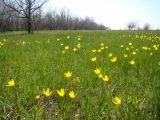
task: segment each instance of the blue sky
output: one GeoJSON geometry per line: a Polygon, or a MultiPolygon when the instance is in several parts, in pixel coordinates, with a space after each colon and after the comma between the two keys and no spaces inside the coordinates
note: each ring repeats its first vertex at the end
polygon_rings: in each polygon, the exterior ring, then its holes
{"type": "Polygon", "coordinates": [[[137,22],[138,26],[143,27],[144,24],[148,23],[150,24],[152,29],[156,29],[159,28],[160,30],[160,13],[159,15],[160,7],[160,0],[49,0],[49,1],[45,6],[45,11],[51,11],[56,9],[58,11],[64,8],[69,10],[72,14],[83,18],[86,16],[90,16],[94,18],[94,19],[97,23],[101,23],[113,29],[125,29],[128,23],[131,21],[137,22]]]}

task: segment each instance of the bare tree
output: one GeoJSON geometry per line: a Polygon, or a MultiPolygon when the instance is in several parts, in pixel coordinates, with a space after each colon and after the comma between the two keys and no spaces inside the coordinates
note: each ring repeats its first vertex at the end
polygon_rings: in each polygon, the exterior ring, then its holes
{"type": "Polygon", "coordinates": [[[130,22],[127,26],[129,30],[132,30],[136,28],[136,23],[134,22],[130,22]]]}
{"type": "Polygon", "coordinates": [[[27,29],[28,33],[31,33],[32,31],[32,15],[45,4],[48,0],[2,0],[2,3],[9,8],[15,11],[16,13],[15,15],[16,17],[25,18],[27,23],[27,29]]]}
{"type": "Polygon", "coordinates": [[[144,25],[143,30],[149,30],[150,29],[150,25],[148,23],[144,25]]]}
{"type": "MultiPolygon", "coordinates": [[[[52,11],[48,11],[47,13],[43,13],[43,11],[41,8],[32,13],[31,19],[32,21],[32,30],[82,30],[86,29],[91,30],[103,30],[110,29],[105,26],[101,24],[97,24],[92,17],[81,18],[76,16],[73,16],[69,11],[69,10],[62,9],[61,11],[57,12],[56,10],[52,11]]],[[[23,19],[25,18],[21,15],[17,14],[17,12],[9,7],[3,4],[0,4],[0,26],[0,31],[14,31],[25,30],[27,25],[27,19],[23,19]]],[[[9,3],[12,4],[13,6],[16,4],[13,4],[13,0],[9,3]]],[[[0,3],[1,3],[2,0],[0,0],[0,3]]]]}
{"type": "Polygon", "coordinates": [[[6,32],[5,31],[14,29],[14,27],[12,23],[15,22],[16,22],[16,20],[14,16],[13,16],[15,13],[12,9],[8,8],[2,4],[2,0],[0,0],[0,31],[6,32]]]}

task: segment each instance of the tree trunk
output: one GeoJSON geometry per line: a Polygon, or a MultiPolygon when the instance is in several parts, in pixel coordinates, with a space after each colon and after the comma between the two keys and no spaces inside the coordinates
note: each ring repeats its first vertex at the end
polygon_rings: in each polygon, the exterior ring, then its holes
{"type": "Polygon", "coordinates": [[[27,22],[27,29],[29,35],[32,31],[32,24],[30,19],[28,19],[27,22]]]}
{"type": "Polygon", "coordinates": [[[31,4],[32,4],[30,0],[27,2],[29,2],[28,5],[28,11],[27,24],[27,29],[29,35],[32,31],[32,25],[31,12],[31,4]]]}

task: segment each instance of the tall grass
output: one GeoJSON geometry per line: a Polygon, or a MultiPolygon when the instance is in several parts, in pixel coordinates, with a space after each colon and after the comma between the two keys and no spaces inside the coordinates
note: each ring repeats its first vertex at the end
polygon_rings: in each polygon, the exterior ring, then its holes
{"type": "Polygon", "coordinates": [[[160,60],[160,34],[156,31],[150,31],[148,32],[142,31],[67,31],[43,31],[28,35],[23,32],[1,33],[0,38],[1,45],[0,50],[0,118],[3,119],[53,119],[87,119],[92,120],[107,119],[124,119],[128,120],[137,119],[142,119],[153,120],[160,119],[160,60]],[[102,74],[109,76],[109,81],[104,81],[93,72],[97,68],[101,69],[102,74]],[[43,94],[43,90],[48,88],[52,89],[52,93],[48,98],[43,94]],[[65,88],[65,97],[60,97],[56,91],[65,88]],[[72,72],[72,77],[68,79],[64,77],[64,73],[68,71],[72,72]],[[15,80],[15,84],[12,88],[6,86],[11,79],[15,80]],[[77,96],[74,99],[70,98],[68,94],[73,90],[77,96]],[[120,104],[115,104],[115,96],[122,100],[120,104]],[[117,61],[113,64],[111,61],[112,57],[117,57],[117,61]],[[92,63],[91,58],[96,57],[96,61],[92,63]],[[128,63],[132,60],[136,62],[132,65],[128,63]],[[36,95],[40,95],[40,99],[35,99],[36,95]],[[65,50],[65,46],[69,46],[69,50],[65,50]],[[113,56],[109,58],[109,53],[113,53],[113,56]],[[91,52],[96,48],[96,53],[91,52]],[[128,54],[127,58],[124,57],[124,54],[128,54]],[[78,44],[80,44],[80,48],[76,48],[78,44]],[[73,47],[77,49],[77,51],[73,51],[73,47]],[[136,51],[135,55],[131,54],[136,51]],[[79,36],[81,40],[77,40],[79,36]],[[128,44],[132,42],[132,46],[128,44]],[[125,50],[128,46],[129,50],[125,50]],[[101,52],[97,51],[101,48],[101,52]]]}

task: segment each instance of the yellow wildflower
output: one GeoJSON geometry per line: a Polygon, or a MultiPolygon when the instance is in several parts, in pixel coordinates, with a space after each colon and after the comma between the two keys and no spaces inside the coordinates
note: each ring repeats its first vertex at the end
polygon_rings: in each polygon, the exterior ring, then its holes
{"type": "Polygon", "coordinates": [[[36,98],[34,99],[39,100],[40,99],[40,95],[38,95],[34,97],[36,98]]]}
{"type": "Polygon", "coordinates": [[[45,89],[47,90],[43,90],[43,94],[47,97],[51,95],[52,94],[52,90],[51,92],[49,88],[45,89]]]}
{"type": "Polygon", "coordinates": [[[148,50],[148,47],[144,46],[141,48],[144,50],[148,50]]]}
{"type": "Polygon", "coordinates": [[[117,57],[113,57],[111,60],[112,63],[115,63],[117,61],[117,57]]]}
{"type": "Polygon", "coordinates": [[[128,45],[131,46],[132,46],[132,45],[131,41],[128,45]]]}
{"type": "Polygon", "coordinates": [[[111,53],[109,53],[109,57],[112,57],[114,55],[111,53]]]}
{"type": "Polygon", "coordinates": [[[135,50],[134,52],[132,52],[133,55],[137,55],[136,54],[135,50]]]}
{"type": "Polygon", "coordinates": [[[135,63],[134,59],[133,61],[132,59],[129,63],[132,65],[136,64],[135,63]]]}
{"type": "Polygon", "coordinates": [[[129,56],[126,54],[124,54],[124,57],[127,58],[129,56]]]}
{"type": "Polygon", "coordinates": [[[71,38],[69,37],[71,36],[67,36],[67,39],[71,38]]]}
{"type": "Polygon", "coordinates": [[[71,78],[72,74],[73,73],[69,71],[65,73],[64,72],[64,76],[67,78],[71,78]]]}
{"type": "Polygon", "coordinates": [[[68,50],[69,48],[69,46],[65,46],[65,50],[68,50]]]}
{"type": "Polygon", "coordinates": [[[77,48],[80,48],[81,47],[80,42],[77,46],[77,48]]]}
{"type": "Polygon", "coordinates": [[[14,80],[12,79],[11,79],[6,86],[11,87],[13,87],[15,84],[14,80]]]}
{"type": "Polygon", "coordinates": [[[73,48],[74,53],[76,51],[78,50],[75,48],[73,48]]]}
{"type": "Polygon", "coordinates": [[[98,75],[98,78],[102,78],[103,76],[100,72],[98,75]]]}
{"type": "Polygon", "coordinates": [[[125,46],[123,45],[119,46],[122,48],[125,46]]]}
{"type": "Polygon", "coordinates": [[[97,51],[95,49],[91,51],[94,53],[97,51]]]}
{"type": "Polygon", "coordinates": [[[154,54],[152,52],[148,55],[152,56],[154,54]]]}
{"type": "Polygon", "coordinates": [[[106,74],[103,78],[102,76],[103,81],[109,81],[109,78],[106,74]]]}
{"type": "Polygon", "coordinates": [[[79,36],[78,38],[79,42],[81,39],[79,36]]]}
{"type": "Polygon", "coordinates": [[[70,98],[74,99],[76,96],[74,91],[70,91],[69,94],[70,98]]]}
{"type": "Polygon", "coordinates": [[[96,61],[96,57],[94,57],[90,59],[92,60],[90,61],[95,62],[96,61]]]}
{"type": "Polygon", "coordinates": [[[121,98],[119,97],[115,97],[114,100],[114,104],[119,105],[121,104],[121,98]]]}
{"type": "Polygon", "coordinates": [[[129,49],[127,46],[126,50],[128,51],[129,49]]]}
{"type": "Polygon", "coordinates": [[[95,71],[94,69],[94,71],[96,75],[101,73],[100,69],[98,68],[97,67],[95,71]]]}
{"type": "Polygon", "coordinates": [[[101,43],[101,46],[104,46],[104,43],[101,43]]]}
{"type": "Polygon", "coordinates": [[[61,90],[57,90],[57,94],[58,93],[60,97],[64,97],[65,93],[65,90],[61,88],[61,90]]]}
{"type": "Polygon", "coordinates": [[[101,51],[101,49],[98,49],[99,54],[101,51]]]}
{"type": "Polygon", "coordinates": [[[102,50],[104,50],[104,47],[99,48],[102,50]]]}
{"type": "Polygon", "coordinates": [[[108,47],[109,46],[104,47],[107,49],[108,47]]]}

